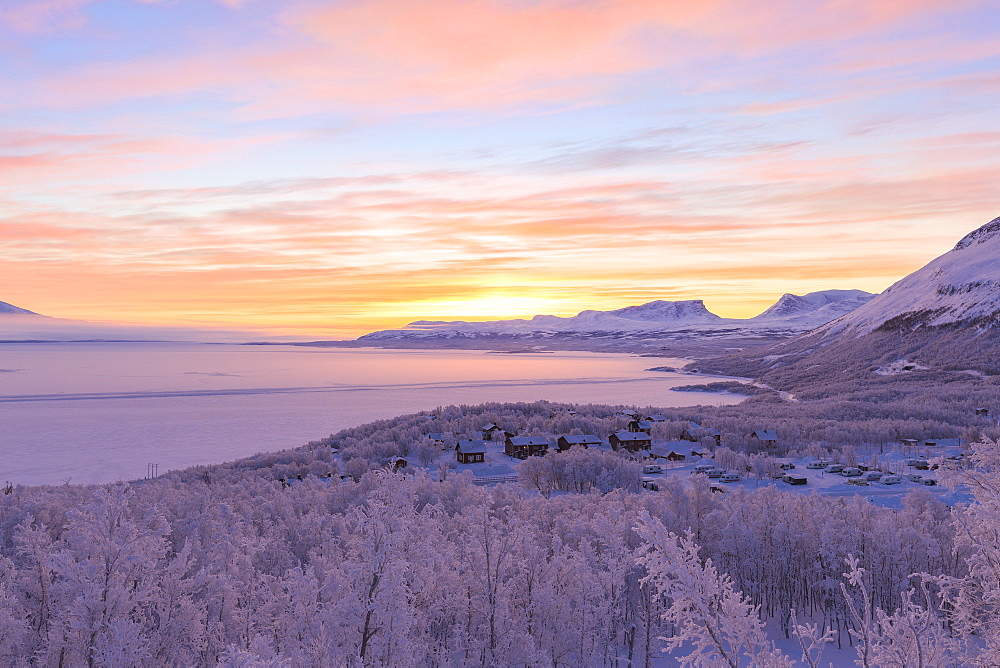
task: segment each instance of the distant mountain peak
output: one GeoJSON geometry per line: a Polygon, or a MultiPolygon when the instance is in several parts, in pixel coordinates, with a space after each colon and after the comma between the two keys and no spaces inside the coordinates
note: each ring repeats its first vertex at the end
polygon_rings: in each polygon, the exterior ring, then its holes
{"type": "Polygon", "coordinates": [[[678,320],[695,318],[701,319],[717,320],[721,318],[708,310],[703,300],[693,300],[671,301],[658,300],[639,305],[631,306],[609,311],[610,315],[631,320],[651,321],[678,320]]]}
{"type": "Polygon", "coordinates": [[[961,250],[976,244],[982,243],[995,236],[1000,236],[1000,217],[997,217],[988,223],[970,233],[961,239],[956,245],[953,250],[961,250]]]}
{"type": "Polygon", "coordinates": [[[827,290],[809,293],[801,296],[789,293],[784,294],[776,303],[759,315],[753,320],[769,320],[775,318],[783,318],[824,310],[831,313],[842,311],[838,315],[852,310],[872,299],[876,295],[860,290],[827,290]]]}
{"type": "Polygon", "coordinates": [[[13,305],[6,302],[0,301],[0,314],[9,314],[32,315],[39,315],[39,314],[13,305]]]}

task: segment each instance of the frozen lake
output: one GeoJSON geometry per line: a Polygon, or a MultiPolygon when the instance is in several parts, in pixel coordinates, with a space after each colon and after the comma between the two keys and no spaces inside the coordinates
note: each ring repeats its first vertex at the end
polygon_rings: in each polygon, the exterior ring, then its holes
{"type": "Polygon", "coordinates": [[[654,366],[677,366],[683,361],[618,354],[573,352],[505,354],[463,350],[399,350],[148,343],[81,343],[77,344],[0,344],[0,480],[21,484],[97,483],[144,477],[148,463],[157,463],[160,473],[197,464],[218,463],[262,452],[299,446],[352,425],[451,404],[547,400],[562,402],[671,406],[736,403],[744,397],[718,394],[675,392],[669,388],[713,379],[645,370],[654,366]]]}

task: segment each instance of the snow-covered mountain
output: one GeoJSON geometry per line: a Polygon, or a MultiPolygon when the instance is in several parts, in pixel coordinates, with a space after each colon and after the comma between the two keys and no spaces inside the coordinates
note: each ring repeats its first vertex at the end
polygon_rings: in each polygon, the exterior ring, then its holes
{"type": "Polygon", "coordinates": [[[846,330],[858,335],[881,329],[915,329],[919,327],[956,326],[967,324],[989,327],[1000,326],[1000,216],[964,237],[953,249],[897,282],[863,306],[824,327],[830,333],[846,330]]]}
{"type": "Polygon", "coordinates": [[[30,315],[39,315],[31,311],[13,305],[6,302],[0,301],[0,315],[7,314],[30,315]]]}
{"type": "Polygon", "coordinates": [[[792,391],[833,392],[831,388],[853,386],[876,379],[915,374],[958,373],[962,379],[1000,376],[1000,217],[963,237],[956,246],[852,311],[811,331],[770,346],[703,360],[697,366],[704,371],[760,378],[770,386],[792,391]]]}
{"type": "Polygon", "coordinates": [[[561,335],[641,338],[674,334],[714,336],[788,336],[813,329],[862,305],[874,295],[858,290],[828,290],[801,296],[787,294],[762,314],[750,319],[723,318],[709,311],[701,300],[671,301],[660,300],[609,311],[584,310],[571,318],[540,314],[532,318],[478,322],[456,321],[415,321],[401,329],[376,332],[363,336],[358,340],[367,341],[489,338],[506,336],[523,338],[561,335]]]}
{"type": "Polygon", "coordinates": [[[785,294],[771,307],[751,320],[762,323],[790,322],[810,329],[817,327],[855,310],[873,299],[876,295],[860,290],[827,290],[800,296],[792,294],[785,294]]]}

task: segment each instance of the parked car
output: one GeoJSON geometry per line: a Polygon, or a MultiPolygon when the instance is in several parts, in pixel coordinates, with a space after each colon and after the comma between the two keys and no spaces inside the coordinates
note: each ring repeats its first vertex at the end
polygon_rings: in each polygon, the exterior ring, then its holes
{"type": "Polygon", "coordinates": [[[924,478],[919,481],[919,485],[920,484],[927,486],[933,486],[937,484],[937,480],[930,478],[924,478]]]}
{"type": "Polygon", "coordinates": [[[793,470],[796,468],[794,464],[790,463],[782,463],[779,467],[783,470],[793,470]]]}

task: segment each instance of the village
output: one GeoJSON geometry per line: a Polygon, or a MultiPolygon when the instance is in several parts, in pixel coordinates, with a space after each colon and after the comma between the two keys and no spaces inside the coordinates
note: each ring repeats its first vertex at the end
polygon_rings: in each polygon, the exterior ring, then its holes
{"type": "MultiPolygon", "coordinates": [[[[633,467],[636,479],[621,478],[621,487],[635,484],[651,492],[699,476],[713,492],[722,493],[738,487],[757,488],[768,484],[791,491],[835,496],[862,495],[881,505],[897,505],[908,491],[922,487],[950,504],[962,497],[939,484],[937,470],[941,467],[957,469],[966,467],[968,454],[959,438],[911,439],[865,448],[848,447],[838,450],[816,446],[798,450],[782,447],[780,434],[775,429],[764,427],[749,430],[748,437],[755,446],[752,453],[727,446],[728,436],[716,428],[690,421],[680,429],[679,437],[669,438],[668,416],[622,408],[611,417],[620,427],[604,436],[575,429],[565,433],[546,433],[536,427],[527,432],[517,427],[517,419],[490,421],[464,432],[432,431],[439,419],[433,412],[422,416],[425,424],[415,442],[399,449],[400,454],[383,457],[382,468],[405,474],[423,470],[443,481],[449,475],[468,475],[476,485],[515,484],[547,496],[566,488],[537,460],[548,460],[553,468],[556,459],[584,451],[592,456],[612,456],[633,467]]],[[[377,465],[366,460],[365,468],[350,463],[334,445],[332,451],[342,479],[356,479],[377,465]]],[[[565,408],[565,417],[575,417],[577,412],[565,408]]]]}

